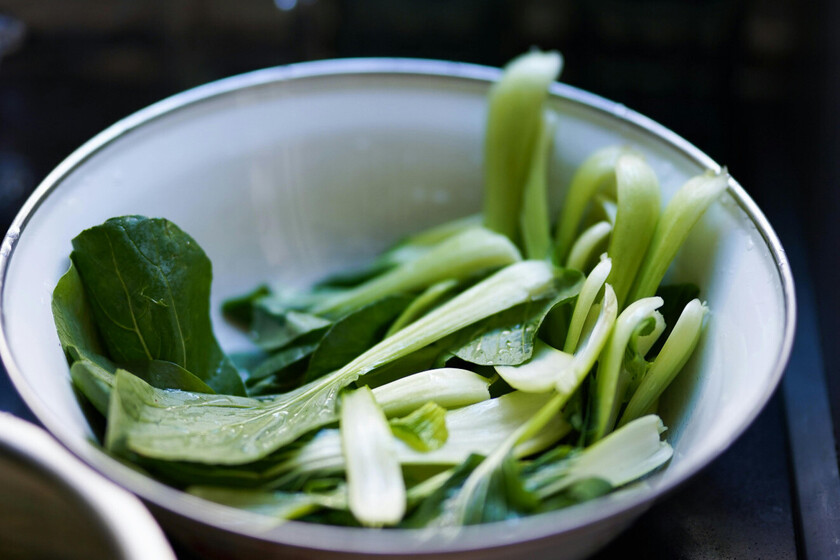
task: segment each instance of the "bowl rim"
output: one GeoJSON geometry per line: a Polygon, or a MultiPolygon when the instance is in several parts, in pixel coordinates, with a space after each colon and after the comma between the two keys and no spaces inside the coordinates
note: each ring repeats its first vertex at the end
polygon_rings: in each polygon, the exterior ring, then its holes
{"type": "Polygon", "coordinates": [[[4,412],[0,412],[0,453],[55,485],[77,502],[78,507],[93,522],[122,560],[175,560],[175,556],[162,531],[149,512],[134,495],[103,478],[70,453],[49,434],[35,425],[4,412]]]}
{"type": "MultiPolygon", "coordinates": [[[[562,510],[530,517],[517,522],[506,522],[506,531],[498,531],[495,523],[465,527],[452,539],[428,539],[423,530],[396,529],[378,533],[384,538],[371,539],[358,529],[288,521],[266,531],[264,524],[249,525],[241,522],[250,515],[237,511],[238,521],[231,518],[231,508],[203,501],[143,475],[107,455],[103,450],[65,428],[29,384],[15,360],[7,335],[5,301],[6,276],[20,236],[37,209],[67,176],[102,149],[136,129],[178,111],[221,96],[272,85],[314,78],[369,75],[399,75],[491,84],[501,75],[502,69],[472,64],[437,60],[396,58],[347,58],[298,63],[262,69],[214,81],[165,98],[118,121],[83,144],[48,174],[23,205],[0,245],[0,356],[18,393],[51,434],[96,471],[140,496],[143,500],[176,515],[221,530],[276,544],[319,550],[355,553],[398,554],[415,550],[419,553],[438,553],[497,548],[583,529],[587,526],[614,520],[630,510],[641,512],[662,495],[670,492],[719,457],[750,425],[769,400],[778,385],[790,357],[796,324],[796,302],[792,275],[787,256],[771,224],[740,184],[729,176],[728,193],[756,227],[774,259],[782,290],[784,321],[782,341],[770,375],[771,382],[764,386],[756,407],[727,429],[728,434],[711,453],[690,462],[673,478],[656,484],[654,491],[614,494],[606,498],[576,506],[574,516],[562,510]]],[[[716,172],[723,168],[691,143],[665,127],[623,105],[566,84],[555,82],[550,87],[550,97],[603,113],[660,140],[700,166],[716,172]]]]}

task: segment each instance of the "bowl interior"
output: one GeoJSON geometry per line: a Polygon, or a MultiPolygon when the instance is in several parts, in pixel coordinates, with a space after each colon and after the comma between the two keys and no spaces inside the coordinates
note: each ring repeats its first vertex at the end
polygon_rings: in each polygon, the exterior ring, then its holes
{"type": "MultiPolygon", "coordinates": [[[[82,230],[117,215],[138,214],[168,217],[196,239],[214,262],[213,322],[222,346],[229,351],[250,348],[248,341],[219,317],[219,302],[267,280],[300,285],[333,271],[360,263],[405,234],[480,209],[482,144],[486,91],[495,71],[461,66],[379,61],[361,67],[355,62],[303,66],[305,70],[272,69],[201,88],[166,101],[116,125],[76,153],[43,184],[6,241],[5,254],[12,245],[1,295],[6,364],[22,394],[41,420],[61,441],[111,476],[153,502],[167,501],[167,492],[111,460],[89,443],[92,431],[73,392],[50,314],[51,291],[69,263],[70,239],[82,230]]],[[[697,282],[710,308],[708,328],[699,351],[660,404],[675,453],[670,466],[652,480],[644,500],[684,479],[721,452],[758,412],[777,383],[787,351],[792,320],[789,282],[780,273],[777,240],[736,183],[698,224],[670,272],[672,280],[697,282]]],[[[557,84],[550,104],[561,116],[555,142],[550,181],[555,206],[576,165],[598,147],[627,143],[642,152],[659,176],[665,202],[688,178],[715,164],[677,137],[622,107],[557,84]]]]}

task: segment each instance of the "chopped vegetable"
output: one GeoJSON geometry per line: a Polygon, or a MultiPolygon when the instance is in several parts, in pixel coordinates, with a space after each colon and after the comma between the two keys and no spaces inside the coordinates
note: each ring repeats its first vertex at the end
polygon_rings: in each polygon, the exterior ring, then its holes
{"type": "Polygon", "coordinates": [[[668,267],[695,223],[726,187],[729,175],[708,173],[687,182],[661,213],[659,179],[641,155],[628,147],[605,147],[586,159],[573,176],[552,237],[548,200],[557,188],[549,179],[555,131],[563,119],[545,107],[549,86],[563,66],[560,54],[534,51],[513,61],[490,93],[485,146],[484,212],[415,233],[356,270],[338,273],[304,290],[263,285],[223,304],[224,317],[250,335],[254,351],[228,357],[215,340],[209,315],[210,262],[195,241],[166,219],[126,215],[84,231],[74,239],[70,268],[55,287],[52,307],[58,335],[76,388],[106,420],[105,447],[113,454],[194,495],[279,520],[294,519],[359,527],[451,527],[523,517],[592,500],[651,474],[673,455],[656,410],[658,401],[692,355],[700,339],[707,310],[696,285],[660,286],[668,267]]]}

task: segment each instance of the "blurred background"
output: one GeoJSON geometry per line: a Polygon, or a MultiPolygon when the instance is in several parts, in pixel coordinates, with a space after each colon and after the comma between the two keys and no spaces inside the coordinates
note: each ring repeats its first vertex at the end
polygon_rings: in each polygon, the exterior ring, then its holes
{"type": "MultiPolygon", "coordinates": [[[[438,58],[499,66],[532,46],[560,50],[567,59],[562,81],[623,103],[665,125],[726,166],[770,217],[791,258],[799,293],[800,317],[797,346],[783,386],[759,420],[718,463],[653,510],[606,551],[603,556],[694,558],[818,558],[836,544],[840,523],[834,426],[840,426],[840,311],[838,259],[840,240],[840,159],[837,155],[840,132],[840,39],[836,33],[840,7],[832,1],[681,0],[509,0],[0,0],[0,228],[4,231],[28,195],[53,167],[83,142],[117,120],[161,98],[209,81],[263,67],[325,58],[371,56],[438,58]]],[[[3,376],[0,408],[32,419],[3,376]]]]}

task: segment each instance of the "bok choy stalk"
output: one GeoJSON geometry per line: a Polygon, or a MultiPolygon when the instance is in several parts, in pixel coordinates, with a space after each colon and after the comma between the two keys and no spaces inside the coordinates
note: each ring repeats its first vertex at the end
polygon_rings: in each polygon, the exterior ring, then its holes
{"type": "Polygon", "coordinates": [[[259,401],[252,399],[237,400],[232,397],[202,395],[195,393],[157,390],[129,374],[118,375],[109,406],[109,420],[106,436],[108,447],[118,452],[130,451],[149,458],[223,464],[241,464],[261,458],[306,433],[332,421],[339,391],[368,371],[413,352],[486,317],[554,290],[555,270],[550,264],[540,261],[523,261],[509,266],[480,282],[378,344],[338,370],[287,393],[259,401]]]}
{"type": "Polygon", "coordinates": [[[433,451],[444,445],[448,437],[448,430],[446,424],[446,410],[433,402],[428,402],[405,417],[390,420],[390,426],[393,434],[413,449],[423,452],[433,451]]]}
{"type": "Polygon", "coordinates": [[[708,310],[706,306],[698,299],[694,299],[686,306],[658,355],[641,381],[626,407],[619,422],[619,427],[639,417],[652,406],[681,370],[692,354],[699,340],[702,330],[704,317],[708,310]]]}
{"type": "Polygon", "coordinates": [[[608,147],[598,151],[585,160],[574,174],[565,197],[564,203],[557,221],[555,236],[555,260],[559,263],[565,262],[573,244],[585,215],[587,207],[593,197],[600,191],[615,186],[615,167],[620,156],[628,151],[624,148],[618,147],[608,147]]]}
{"type": "MultiPolygon", "coordinates": [[[[418,451],[399,440],[395,441],[396,454],[400,463],[404,465],[458,465],[474,454],[487,456],[533,416],[534,411],[550,401],[553,395],[515,391],[499,397],[446,412],[445,419],[447,438],[441,447],[425,452],[418,451]]],[[[344,470],[345,462],[342,453],[339,432],[334,429],[321,429],[315,437],[291,453],[261,477],[272,488],[284,488],[294,481],[318,475],[333,474],[344,470]]],[[[553,417],[539,430],[513,448],[514,457],[521,457],[545,450],[566,435],[571,428],[561,415],[553,417]]]]}
{"type": "Polygon", "coordinates": [[[565,266],[567,267],[586,272],[587,266],[602,245],[606,248],[606,242],[612,232],[612,223],[605,221],[599,221],[588,228],[577,238],[568,255],[565,266]]]}
{"type": "MultiPolygon", "coordinates": [[[[485,505],[492,492],[492,486],[500,484],[518,484],[515,474],[516,466],[511,463],[513,448],[531,438],[558,415],[588,373],[605,343],[617,313],[617,302],[611,286],[607,283],[597,322],[579,347],[574,359],[575,364],[562,370],[556,381],[557,392],[534,415],[507,438],[470,473],[457,493],[444,504],[443,510],[434,523],[439,526],[457,526],[489,521],[485,505]]],[[[519,487],[508,490],[511,495],[528,500],[519,487]]]]}
{"type": "Polygon", "coordinates": [[[461,279],[481,271],[502,267],[522,259],[517,248],[505,237],[482,228],[471,228],[447,238],[415,259],[404,262],[392,269],[360,285],[327,298],[309,311],[314,315],[339,316],[389,295],[423,289],[442,280],[461,279]]]}
{"type": "MultiPolygon", "coordinates": [[[[610,284],[606,284],[601,306],[597,312],[597,318],[591,326],[573,354],[558,350],[540,341],[536,346],[534,354],[529,361],[517,366],[496,366],[496,371],[513,388],[524,391],[540,393],[555,390],[569,397],[592,368],[606,342],[615,322],[617,313],[617,303],[610,284]]],[[[591,307],[591,302],[582,301],[579,297],[578,305],[587,308],[591,307]]],[[[594,279],[595,284],[603,284],[603,280],[594,279]]]]}
{"type": "Polygon", "coordinates": [[[645,476],[665,464],[673,454],[673,450],[667,442],[660,440],[660,434],[664,432],[665,428],[660,418],[654,415],[648,415],[631,422],[580,452],[572,455],[566,460],[548,464],[526,478],[526,487],[535,492],[540,499],[546,499],[564,490],[576,482],[593,478],[606,480],[614,489],[645,476]]]}
{"type": "Polygon", "coordinates": [[[471,371],[457,368],[438,368],[410,375],[373,389],[374,397],[388,417],[406,415],[430,401],[444,408],[457,408],[490,399],[488,379],[471,371]]]}
{"type": "Polygon", "coordinates": [[[604,258],[588,275],[580,291],[571,317],[563,350],[569,353],[573,352],[578,345],[585,323],[593,304],[608,278],[612,267],[612,259],[604,258]]]}
{"type": "Polygon", "coordinates": [[[560,53],[532,51],[514,60],[507,65],[501,78],[490,90],[484,150],[484,180],[485,190],[483,216],[485,226],[506,236],[515,242],[518,242],[523,194],[534,152],[537,145],[543,120],[543,105],[548,93],[548,86],[559,76],[563,61],[560,53]]]}
{"type": "Polygon", "coordinates": [[[346,467],[348,503],[350,510],[358,521],[364,525],[374,527],[397,524],[402,518],[406,508],[406,491],[401,469],[395,452],[393,437],[384,414],[378,406],[369,388],[363,387],[344,394],[341,404],[340,431],[346,467]]]}
{"type": "Polygon", "coordinates": [[[457,280],[451,279],[441,281],[430,286],[421,294],[415,298],[412,302],[392,324],[386,333],[385,338],[389,337],[414,320],[421,316],[439,301],[443,297],[454,289],[458,284],[457,280]]]}
{"type": "Polygon", "coordinates": [[[656,175],[647,163],[641,158],[633,154],[624,154],[618,158],[615,169],[617,190],[617,212],[607,251],[613,263],[608,280],[615,290],[620,309],[625,306],[626,298],[647,249],[659,216],[660,206],[660,189],[656,175]]]}
{"type": "Polygon", "coordinates": [[[547,187],[548,161],[550,151],[557,122],[557,115],[547,110],[543,115],[539,134],[532,158],[527,180],[524,188],[522,205],[521,228],[523,245],[526,257],[530,259],[551,259],[551,242],[547,187]]]}
{"type": "Polygon", "coordinates": [[[593,405],[594,411],[594,420],[593,441],[600,439],[610,432],[615,423],[628,381],[627,377],[622,368],[628,344],[635,333],[653,328],[656,324],[655,311],[664,304],[660,297],[651,297],[634,302],[627,307],[618,318],[599,363],[595,378],[593,405]]]}
{"type": "Polygon", "coordinates": [[[680,189],[668,203],[659,219],[648,250],[644,258],[629,296],[629,302],[654,295],[671,262],[693,226],[727,187],[729,179],[729,173],[725,169],[718,173],[708,171],[691,179],[680,189]]]}

